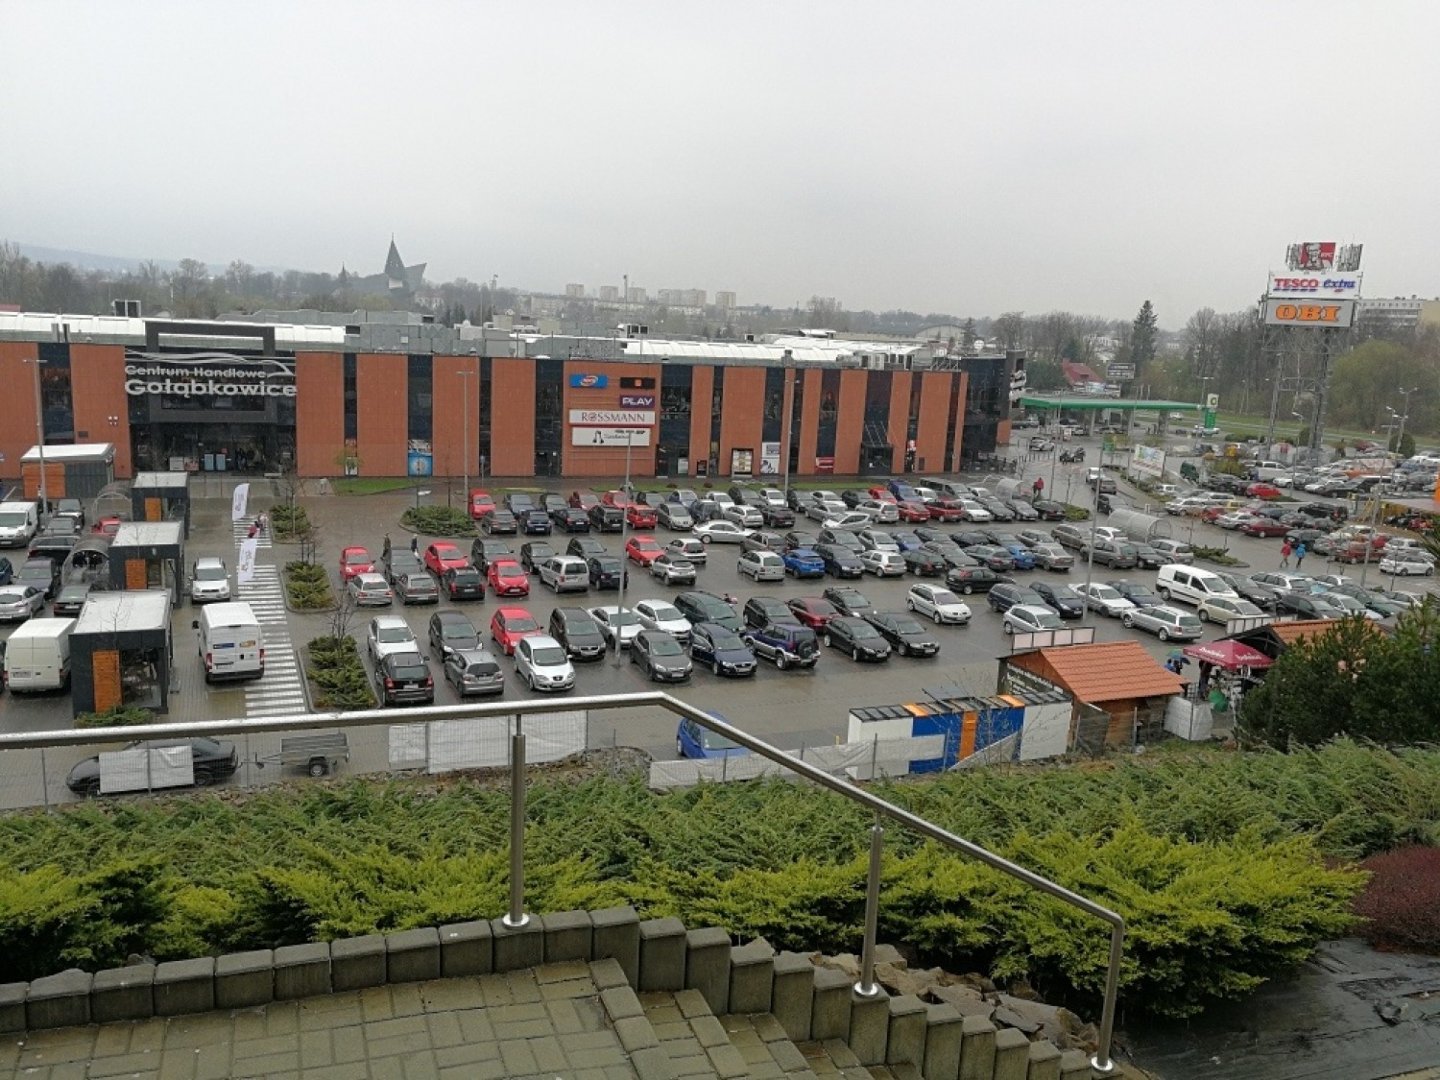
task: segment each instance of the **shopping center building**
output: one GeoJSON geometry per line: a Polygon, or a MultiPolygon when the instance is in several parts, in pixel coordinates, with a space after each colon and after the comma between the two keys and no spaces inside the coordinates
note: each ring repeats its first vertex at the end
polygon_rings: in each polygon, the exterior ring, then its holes
{"type": "Polygon", "coordinates": [[[384,476],[611,477],[628,471],[638,477],[884,474],[957,469],[1008,440],[1011,387],[1023,380],[1023,353],[956,357],[935,341],[845,341],[811,332],[740,342],[650,339],[632,327],[606,339],[407,321],[306,325],[284,322],[200,321],[0,312],[0,385],[7,389],[0,425],[0,480],[19,477],[21,456],[37,439],[39,407],[46,444],[113,443],[119,479],[143,470],[281,472],[294,469],[302,476],[384,476]]]}

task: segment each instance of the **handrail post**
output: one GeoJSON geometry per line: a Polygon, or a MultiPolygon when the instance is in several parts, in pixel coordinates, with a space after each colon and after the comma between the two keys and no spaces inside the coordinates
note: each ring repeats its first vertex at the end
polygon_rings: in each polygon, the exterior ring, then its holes
{"type": "Polygon", "coordinates": [[[882,815],[877,810],[870,831],[870,852],[867,882],[865,918],[863,937],[860,981],[854,985],[855,991],[862,996],[871,997],[878,993],[879,988],[874,979],[874,973],[884,830],[882,815]]]}
{"type": "Polygon", "coordinates": [[[518,930],[525,927],[531,918],[524,911],[524,848],[526,781],[526,737],[523,731],[523,719],[518,713],[515,717],[515,729],[511,741],[511,803],[509,912],[501,919],[506,928],[518,930]]]}
{"type": "Polygon", "coordinates": [[[1109,962],[1096,1050],[1090,1061],[1092,1069],[1103,1076],[1111,1075],[1115,1067],[1111,1051],[1118,990],[1118,979],[1123,957],[1124,925],[1116,925],[1112,927],[1109,962]]]}

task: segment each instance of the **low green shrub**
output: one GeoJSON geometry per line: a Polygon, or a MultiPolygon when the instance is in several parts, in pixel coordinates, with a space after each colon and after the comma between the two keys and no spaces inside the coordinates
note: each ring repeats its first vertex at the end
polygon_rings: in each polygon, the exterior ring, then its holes
{"type": "Polygon", "coordinates": [[[282,542],[294,542],[308,537],[312,529],[304,506],[282,503],[271,508],[268,512],[273,539],[282,542]]]}
{"type": "Polygon", "coordinates": [[[465,509],[439,506],[422,506],[407,509],[401,517],[402,524],[413,531],[427,536],[446,537],[463,537],[475,535],[474,523],[465,509]]]}
{"type": "Polygon", "coordinates": [[[75,727],[80,728],[133,726],[147,725],[156,722],[156,714],[148,708],[115,706],[106,711],[83,713],[75,718],[75,727]]]}
{"type": "Polygon", "coordinates": [[[307,646],[309,662],[305,673],[312,685],[314,706],[323,709],[350,710],[373,708],[377,702],[353,637],[341,637],[323,636],[312,639],[307,646]]]}
{"type": "Polygon", "coordinates": [[[283,575],[287,598],[290,605],[297,610],[324,610],[334,606],[335,597],[326,568],[315,564],[293,561],[285,565],[283,575]]]}
{"type": "Polygon", "coordinates": [[[1229,554],[1228,550],[1223,548],[1205,547],[1197,546],[1192,549],[1196,558],[1221,566],[1236,566],[1243,565],[1243,560],[1229,554]]]}
{"type": "Polygon", "coordinates": [[[1091,516],[1091,509],[1073,504],[1065,504],[1065,521],[1082,521],[1089,520],[1091,516]]]}

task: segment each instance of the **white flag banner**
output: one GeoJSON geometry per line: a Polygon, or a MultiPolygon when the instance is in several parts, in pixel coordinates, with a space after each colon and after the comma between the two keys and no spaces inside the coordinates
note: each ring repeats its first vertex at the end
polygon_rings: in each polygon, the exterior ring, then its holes
{"type": "Polygon", "coordinates": [[[247,515],[250,484],[246,482],[236,486],[232,498],[232,521],[239,521],[244,519],[247,515]]]}
{"type": "Polygon", "coordinates": [[[254,576],[258,546],[258,538],[251,537],[242,541],[237,572],[237,581],[241,584],[245,584],[251,581],[254,576]]]}

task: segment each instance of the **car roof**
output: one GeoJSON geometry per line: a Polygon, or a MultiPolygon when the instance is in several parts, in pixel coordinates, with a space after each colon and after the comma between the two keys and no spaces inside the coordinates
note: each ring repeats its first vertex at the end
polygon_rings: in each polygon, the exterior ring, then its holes
{"type": "Polygon", "coordinates": [[[397,626],[405,626],[408,630],[408,625],[405,619],[401,617],[393,615],[374,616],[371,621],[373,626],[377,628],[393,628],[397,626]]]}

